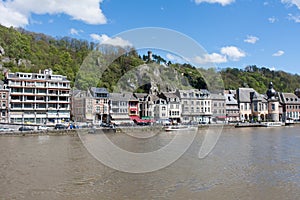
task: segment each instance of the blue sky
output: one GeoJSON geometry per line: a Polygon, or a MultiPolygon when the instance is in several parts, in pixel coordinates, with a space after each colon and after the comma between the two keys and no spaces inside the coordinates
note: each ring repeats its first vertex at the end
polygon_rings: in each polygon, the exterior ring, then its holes
{"type": "MultiPolygon", "coordinates": [[[[158,27],[170,29],[181,33],[193,39],[205,49],[206,53],[194,57],[194,62],[200,66],[209,63],[214,63],[218,68],[231,67],[243,68],[248,65],[253,65],[300,74],[300,0],[267,0],[263,1],[255,0],[160,0],[145,1],[139,0],[65,0],[60,2],[52,0],[6,0],[0,2],[0,24],[8,26],[22,27],[30,31],[39,32],[56,37],[68,36],[91,41],[113,41],[112,37],[122,32],[137,28],[150,27],[158,27]]],[[[117,38],[119,43],[130,42],[117,38]]],[[[166,53],[165,58],[175,59],[166,53]]]]}

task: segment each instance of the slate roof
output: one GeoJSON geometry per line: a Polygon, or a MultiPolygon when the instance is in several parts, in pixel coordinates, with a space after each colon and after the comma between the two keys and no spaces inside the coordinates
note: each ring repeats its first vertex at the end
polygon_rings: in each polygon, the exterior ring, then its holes
{"type": "Polygon", "coordinates": [[[210,96],[212,100],[225,100],[225,96],[220,94],[214,94],[212,92],[210,96]]]}
{"type": "Polygon", "coordinates": [[[280,103],[287,104],[300,104],[300,100],[295,94],[291,93],[280,93],[279,97],[280,103]]]}
{"type": "MultiPolygon", "coordinates": [[[[252,99],[254,101],[261,101],[266,103],[267,102],[267,98],[268,98],[266,95],[260,94],[259,93],[255,91],[253,94],[252,99]]],[[[250,96],[251,98],[251,94],[250,92],[250,96]]]]}
{"type": "Polygon", "coordinates": [[[105,88],[100,88],[92,87],[91,90],[94,94],[97,93],[101,93],[108,94],[109,93],[107,89],[105,88]]]}
{"type": "Polygon", "coordinates": [[[167,98],[180,98],[175,94],[177,93],[169,92],[164,92],[161,94],[167,98]]]}
{"type": "Polygon", "coordinates": [[[134,93],[134,96],[139,99],[143,99],[149,94],[145,93],[134,93]]]}
{"type": "Polygon", "coordinates": [[[76,98],[77,98],[92,97],[91,93],[89,91],[77,90],[73,90],[72,92],[72,96],[76,98]]]}
{"type": "Polygon", "coordinates": [[[237,98],[239,102],[248,103],[250,103],[251,102],[250,95],[251,92],[257,92],[252,88],[240,88],[238,89],[237,90],[237,98]]]}
{"type": "Polygon", "coordinates": [[[110,93],[110,99],[114,101],[128,101],[130,100],[132,95],[129,93],[110,93]]]}
{"type": "Polygon", "coordinates": [[[236,99],[234,98],[234,94],[225,94],[225,100],[226,104],[231,105],[237,105],[238,103],[236,99]]]}

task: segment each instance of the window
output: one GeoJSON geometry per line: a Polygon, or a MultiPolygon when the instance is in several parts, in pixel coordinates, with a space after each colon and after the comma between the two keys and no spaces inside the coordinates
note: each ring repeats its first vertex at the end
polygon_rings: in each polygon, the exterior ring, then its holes
{"type": "Polygon", "coordinates": [[[255,103],[254,106],[254,111],[257,112],[258,110],[257,103],[255,103]]]}
{"type": "Polygon", "coordinates": [[[273,104],[275,103],[271,104],[271,110],[274,111],[275,111],[275,104],[273,104]]]}
{"type": "Polygon", "coordinates": [[[6,93],[2,93],[2,98],[5,99],[6,97],[6,93]]]}
{"type": "Polygon", "coordinates": [[[165,105],[164,107],[163,105],[162,110],[165,111],[166,109],[165,105]]]}
{"type": "Polygon", "coordinates": [[[99,114],[100,110],[100,106],[96,106],[96,112],[98,112],[99,114]]]}

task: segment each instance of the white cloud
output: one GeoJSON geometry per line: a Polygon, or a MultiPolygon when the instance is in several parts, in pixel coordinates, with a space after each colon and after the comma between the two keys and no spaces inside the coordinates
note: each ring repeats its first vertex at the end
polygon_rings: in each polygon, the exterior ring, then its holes
{"type": "Polygon", "coordinates": [[[74,28],[71,28],[70,30],[70,34],[73,35],[81,35],[79,34],[83,32],[83,30],[78,30],[74,28]]]}
{"type": "Polygon", "coordinates": [[[182,58],[172,54],[168,53],[167,52],[166,57],[167,59],[174,62],[179,63],[183,63],[184,62],[182,58]]]}
{"type": "Polygon", "coordinates": [[[275,71],[276,69],[274,66],[268,69],[272,70],[270,71],[275,71]]]}
{"type": "Polygon", "coordinates": [[[198,64],[209,64],[226,63],[230,61],[237,61],[246,56],[245,52],[234,46],[228,46],[226,47],[222,47],[220,51],[220,53],[216,53],[206,54],[199,56],[197,56],[192,59],[187,59],[198,64]]]}
{"type": "Polygon", "coordinates": [[[300,1],[298,0],[281,0],[281,2],[288,5],[289,6],[295,5],[299,10],[300,8],[300,1]]]}
{"type": "Polygon", "coordinates": [[[288,19],[293,21],[297,23],[300,23],[300,15],[296,16],[291,14],[288,14],[288,19]]]}
{"type": "Polygon", "coordinates": [[[22,27],[28,24],[29,22],[29,20],[27,16],[17,11],[12,8],[7,7],[5,4],[5,2],[1,1],[0,4],[0,24],[2,24],[4,26],[9,27],[11,26],[16,27],[20,26],[22,27]]]}
{"type": "Polygon", "coordinates": [[[273,16],[274,17],[269,17],[268,20],[270,23],[274,23],[279,20],[277,19],[273,16]]]}
{"type": "Polygon", "coordinates": [[[278,51],[271,56],[273,56],[277,57],[282,56],[285,52],[281,50],[278,51]]]}
{"type": "Polygon", "coordinates": [[[223,6],[229,5],[230,4],[236,1],[234,0],[195,0],[195,3],[198,4],[206,2],[207,3],[218,3],[222,5],[223,6]]]}
{"type": "Polygon", "coordinates": [[[229,46],[221,48],[221,54],[226,55],[228,58],[229,59],[233,61],[237,61],[241,58],[246,56],[245,52],[244,52],[238,48],[234,46],[229,46]]]}
{"type": "Polygon", "coordinates": [[[248,36],[247,37],[244,41],[244,42],[254,44],[259,40],[259,38],[255,36],[250,36],[252,35],[248,36]]]}
{"type": "Polygon", "coordinates": [[[198,64],[202,64],[219,63],[226,63],[227,61],[227,59],[225,55],[222,55],[217,53],[213,53],[211,54],[205,54],[201,56],[196,56],[193,60],[192,58],[193,62],[194,62],[198,64]]]}
{"type": "Polygon", "coordinates": [[[83,1],[79,0],[66,0],[62,1],[46,0],[12,0],[8,1],[0,1],[0,23],[5,26],[23,27],[29,24],[29,20],[32,14],[66,14],[70,16],[74,20],[79,20],[89,24],[105,24],[107,21],[100,8],[100,4],[103,0],[87,0],[83,1]]]}
{"type": "Polygon", "coordinates": [[[104,34],[100,35],[96,34],[90,34],[90,37],[94,40],[100,43],[101,44],[108,44],[108,45],[124,47],[133,46],[130,42],[119,37],[111,38],[108,36],[104,34]]]}

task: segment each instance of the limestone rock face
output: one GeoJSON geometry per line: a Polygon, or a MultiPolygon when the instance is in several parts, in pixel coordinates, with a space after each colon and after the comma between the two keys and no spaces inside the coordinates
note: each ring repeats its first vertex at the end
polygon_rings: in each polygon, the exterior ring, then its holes
{"type": "Polygon", "coordinates": [[[5,52],[2,46],[0,46],[0,56],[2,56],[6,53],[5,52]]]}

